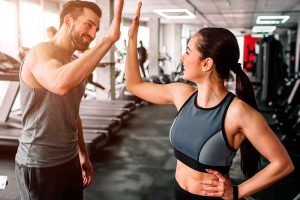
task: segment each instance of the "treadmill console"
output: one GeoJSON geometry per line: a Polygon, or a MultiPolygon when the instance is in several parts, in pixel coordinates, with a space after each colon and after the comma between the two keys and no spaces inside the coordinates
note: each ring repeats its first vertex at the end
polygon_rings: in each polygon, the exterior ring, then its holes
{"type": "Polygon", "coordinates": [[[18,73],[19,71],[20,66],[20,62],[15,59],[12,57],[8,55],[1,52],[0,53],[0,74],[1,72],[4,73],[18,73]]]}

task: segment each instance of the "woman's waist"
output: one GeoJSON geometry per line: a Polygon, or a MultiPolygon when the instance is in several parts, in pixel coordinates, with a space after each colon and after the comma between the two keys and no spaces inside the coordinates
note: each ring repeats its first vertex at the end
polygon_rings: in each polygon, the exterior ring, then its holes
{"type": "Polygon", "coordinates": [[[211,169],[217,171],[218,171],[222,174],[228,174],[229,172],[230,166],[220,165],[219,164],[221,163],[216,163],[209,161],[204,161],[207,163],[203,163],[200,161],[196,160],[193,158],[175,149],[174,150],[174,154],[178,161],[179,161],[183,164],[184,164],[190,168],[195,170],[195,172],[202,172],[206,173],[206,169],[211,169]]]}
{"type": "Polygon", "coordinates": [[[205,180],[218,180],[218,179],[215,175],[203,172],[201,172],[191,168],[183,163],[181,161],[177,160],[177,163],[175,176],[176,180],[181,188],[193,194],[201,195],[201,186],[200,181],[205,180]]]}

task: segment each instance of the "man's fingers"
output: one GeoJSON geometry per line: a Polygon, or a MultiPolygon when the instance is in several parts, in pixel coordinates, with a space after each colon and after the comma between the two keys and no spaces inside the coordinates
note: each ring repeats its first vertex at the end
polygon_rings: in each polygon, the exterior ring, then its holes
{"type": "Polygon", "coordinates": [[[93,175],[90,173],[86,173],[86,187],[89,187],[91,184],[93,180],[93,175]]]}
{"type": "Polygon", "coordinates": [[[85,188],[88,187],[89,180],[88,179],[88,175],[89,177],[88,173],[84,172],[82,174],[83,183],[83,187],[85,188]]]}
{"type": "Polygon", "coordinates": [[[89,187],[91,184],[93,180],[94,176],[93,168],[89,168],[87,169],[83,169],[82,173],[83,181],[83,186],[85,187],[89,187]]]}
{"type": "Polygon", "coordinates": [[[115,14],[119,17],[117,18],[121,18],[122,12],[124,5],[124,0],[119,0],[118,3],[117,7],[115,9],[115,14]]]}

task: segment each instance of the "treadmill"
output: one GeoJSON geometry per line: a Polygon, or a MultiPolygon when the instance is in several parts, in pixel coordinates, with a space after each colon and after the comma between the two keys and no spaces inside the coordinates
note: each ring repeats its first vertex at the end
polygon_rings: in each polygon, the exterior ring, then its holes
{"type": "MultiPolygon", "coordinates": [[[[81,102],[81,106],[84,107],[95,107],[108,109],[115,110],[123,110],[123,107],[125,110],[130,109],[127,111],[133,111],[136,107],[135,103],[134,101],[122,100],[103,100],[87,99],[83,99],[81,102]]],[[[96,88],[103,90],[105,88],[100,84],[98,83],[93,81],[93,77],[92,75],[87,79],[87,83],[92,85],[96,88]]],[[[97,67],[105,67],[108,65],[115,65],[115,63],[98,63],[97,67]]]]}
{"type": "Polygon", "coordinates": [[[104,101],[106,100],[83,99],[81,102],[80,110],[80,114],[81,116],[94,117],[107,118],[111,118],[120,119],[122,123],[123,122],[129,118],[131,114],[131,113],[135,108],[136,107],[134,102],[132,101],[126,101],[110,100],[104,101]]]}
{"type": "Polygon", "coordinates": [[[131,112],[135,110],[136,108],[135,102],[134,101],[124,100],[101,100],[87,99],[83,99],[81,103],[81,106],[84,107],[91,107],[95,106],[100,107],[111,107],[117,109],[122,109],[127,110],[131,112]]]}
{"type": "MultiPolygon", "coordinates": [[[[12,108],[19,91],[19,73],[20,63],[13,58],[5,54],[0,52],[0,81],[9,81],[9,85],[6,93],[3,100],[2,105],[0,105],[0,145],[9,146],[18,146],[18,139],[21,134],[21,116],[13,114],[11,111],[12,108]]],[[[102,129],[95,129],[83,130],[83,134],[86,146],[90,154],[103,147],[107,144],[108,140],[108,136],[110,129],[111,124],[114,124],[118,122],[108,123],[106,121],[106,126],[101,124],[102,129]]],[[[84,123],[83,122],[83,127],[86,127],[84,123]]]]}
{"type": "Polygon", "coordinates": [[[116,119],[120,119],[121,122],[123,122],[129,118],[131,114],[131,112],[127,110],[121,110],[110,108],[112,109],[106,108],[99,108],[95,106],[96,107],[86,107],[82,106],[84,107],[80,107],[80,114],[81,118],[85,118],[85,117],[89,118],[93,117],[94,118],[103,118],[116,119]]]}

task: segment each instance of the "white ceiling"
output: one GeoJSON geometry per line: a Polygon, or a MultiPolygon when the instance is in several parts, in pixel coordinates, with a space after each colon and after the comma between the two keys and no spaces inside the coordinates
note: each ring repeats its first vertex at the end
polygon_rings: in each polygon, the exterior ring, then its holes
{"type": "MultiPolygon", "coordinates": [[[[199,26],[213,26],[224,27],[233,29],[248,30],[252,28],[256,23],[257,16],[262,15],[289,15],[290,19],[284,24],[279,26],[278,28],[291,28],[296,27],[298,20],[300,21],[300,0],[143,0],[143,5],[141,15],[142,19],[145,20],[158,15],[153,12],[154,9],[177,8],[185,8],[196,14],[196,18],[191,20],[173,20],[161,19],[161,23],[174,23],[193,24],[199,26]]],[[[125,3],[123,12],[123,16],[127,18],[133,18],[138,1],[140,0],[125,0],[125,3]]],[[[61,2],[65,0],[49,0],[52,1],[61,2]]],[[[101,3],[101,0],[97,1],[101,3]]]]}
{"type": "MultiPolygon", "coordinates": [[[[294,26],[299,18],[300,21],[300,0],[143,0],[142,16],[149,17],[156,15],[152,10],[159,8],[186,8],[196,14],[196,19],[181,21],[186,23],[233,28],[251,28],[255,24],[257,16],[262,15],[290,15],[290,19],[282,26],[289,27],[294,26]]],[[[132,16],[135,11],[137,0],[125,0],[124,16],[132,16]]],[[[162,22],[173,23],[173,20],[164,20],[163,18],[162,22]]]]}

